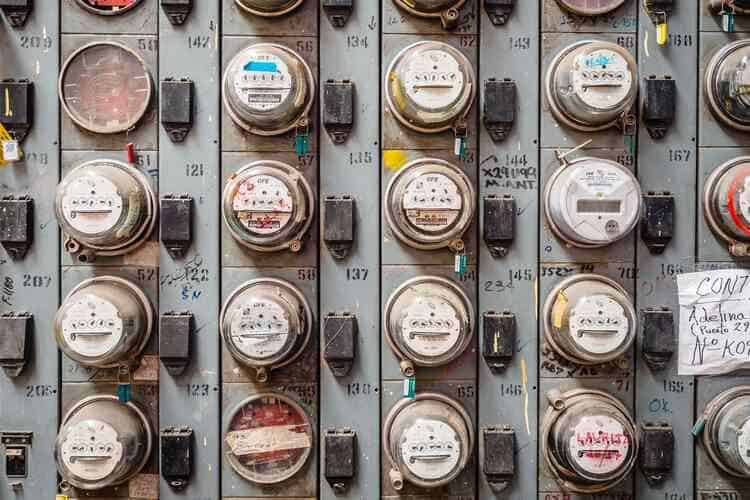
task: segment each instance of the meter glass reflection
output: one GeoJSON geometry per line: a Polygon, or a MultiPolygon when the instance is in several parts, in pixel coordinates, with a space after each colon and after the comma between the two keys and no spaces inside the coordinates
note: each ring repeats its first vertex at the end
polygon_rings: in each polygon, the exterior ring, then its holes
{"type": "Polygon", "coordinates": [[[254,15],[270,17],[279,16],[289,13],[304,3],[305,0],[234,0],[236,5],[245,11],[254,15]]]}
{"type": "Polygon", "coordinates": [[[593,16],[608,13],[613,11],[625,3],[626,0],[557,0],[561,7],[571,12],[582,15],[593,16]]]}
{"type": "Polygon", "coordinates": [[[79,5],[85,9],[94,13],[102,15],[115,15],[124,13],[130,10],[139,4],[143,0],[75,0],[79,5]]]}
{"type": "Polygon", "coordinates": [[[70,56],[62,69],[59,84],[60,99],[67,114],[78,126],[95,133],[108,134],[124,132],[135,126],[148,109],[152,92],[152,82],[144,62],[134,51],[123,45],[113,42],[97,42],[82,47],[70,56]]]}

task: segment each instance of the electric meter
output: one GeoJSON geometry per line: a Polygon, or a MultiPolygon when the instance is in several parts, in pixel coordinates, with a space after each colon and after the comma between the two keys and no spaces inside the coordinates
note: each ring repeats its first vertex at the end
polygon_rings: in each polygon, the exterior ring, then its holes
{"type": "Polygon", "coordinates": [[[750,69],[748,65],[750,61],[750,40],[745,39],[733,42],[719,49],[713,56],[708,64],[706,71],[705,93],[710,108],[715,116],[724,124],[735,129],[743,131],[750,131],[750,69]]]}
{"type": "Polygon", "coordinates": [[[604,492],[623,481],[632,470],[638,453],[635,424],[629,410],[618,400],[605,392],[591,389],[575,389],[564,393],[554,390],[547,395],[550,404],[544,416],[542,430],[543,453],[548,468],[564,491],[582,494],[592,494],[604,492]]]}
{"type": "Polygon", "coordinates": [[[434,488],[450,483],[465,469],[473,451],[474,443],[474,432],[471,419],[462,405],[453,399],[438,393],[422,392],[416,394],[414,398],[404,398],[394,405],[385,420],[383,432],[383,444],[385,456],[392,466],[389,475],[392,486],[397,490],[403,489],[405,480],[419,487],[426,488],[434,488]]]}
{"type": "Polygon", "coordinates": [[[717,237],[727,243],[730,253],[737,257],[745,257],[750,255],[750,157],[746,156],[733,159],[717,167],[706,180],[703,199],[704,215],[709,226],[717,237]]]}
{"type": "Polygon", "coordinates": [[[624,4],[627,0],[557,0],[562,8],[572,13],[585,16],[595,16],[605,14],[612,12],[624,4]]]}
{"type": "Polygon", "coordinates": [[[81,490],[98,490],[103,488],[122,484],[140,472],[149,460],[153,442],[153,432],[148,418],[142,409],[132,401],[127,403],[120,402],[117,397],[108,395],[96,395],[84,399],[75,404],[64,417],[55,445],[55,458],[58,470],[65,483],[81,490]]]}
{"type": "Polygon", "coordinates": [[[401,168],[392,178],[385,192],[386,207],[385,214],[386,221],[396,237],[404,243],[412,247],[423,250],[430,250],[449,247],[459,252],[464,246],[461,238],[471,223],[475,209],[475,193],[471,181],[459,168],[448,162],[436,159],[427,158],[413,161],[401,168]]]}
{"type": "MultiPolygon", "coordinates": [[[[708,0],[708,8],[712,15],[732,16],[735,15],[745,15],[750,14],[750,0],[708,0]]],[[[734,30],[725,30],[729,32],[734,30]]],[[[733,24],[729,24],[733,28],[733,24]]]]}
{"type": "Polygon", "coordinates": [[[715,465],[725,472],[733,476],[750,479],[750,386],[738,386],[729,389],[716,396],[706,407],[701,419],[704,423],[702,440],[704,448],[715,465]]]}
{"type": "Polygon", "coordinates": [[[289,364],[301,354],[309,340],[313,322],[311,308],[301,291],[289,282],[273,278],[260,278],[248,281],[233,291],[226,300],[220,315],[220,326],[225,344],[230,352],[239,362],[256,370],[258,381],[265,381],[268,377],[268,371],[289,364]]]}
{"type": "Polygon", "coordinates": [[[75,0],[77,4],[81,6],[84,9],[95,14],[104,15],[116,15],[124,13],[132,9],[142,2],[142,0],[75,0]]]}
{"type": "Polygon", "coordinates": [[[103,368],[126,364],[141,353],[150,338],[153,324],[153,309],[146,295],[135,285],[127,280],[112,276],[101,276],[83,280],[66,296],[55,317],[54,329],[56,341],[61,350],[70,358],[82,365],[103,368]]]}
{"type": "Polygon", "coordinates": [[[393,292],[385,304],[384,327],[388,342],[395,355],[401,359],[401,370],[405,376],[410,377],[415,373],[414,365],[427,367],[445,365],[460,356],[469,344],[473,335],[474,321],[474,312],[470,300],[459,286],[451,280],[436,276],[419,276],[406,281],[393,292]]]}
{"type": "Polygon", "coordinates": [[[544,305],[545,333],[545,340],[559,355],[575,363],[585,365],[597,364],[612,361],[626,353],[634,341],[637,329],[637,319],[631,299],[626,290],[616,282],[603,276],[592,274],[580,274],[568,278],[562,281],[550,292],[544,305]]]}
{"type": "Polygon", "coordinates": [[[615,43],[592,40],[584,40],[565,47],[555,57],[551,63],[546,76],[546,89],[547,99],[554,117],[565,125],[581,131],[590,132],[602,130],[621,124],[629,114],[636,101],[638,89],[637,68],[636,61],[628,51],[615,43]]]}
{"type": "Polygon", "coordinates": [[[227,448],[226,454],[230,465],[240,476],[254,483],[267,485],[283,482],[298,473],[305,465],[312,452],[313,440],[313,431],[310,419],[302,407],[290,398],[280,394],[270,393],[262,393],[250,397],[239,404],[231,414],[229,426],[224,440],[227,448]]]}
{"type": "Polygon", "coordinates": [[[386,73],[385,95],[388,108],[400,123],[413,130],[425,133],[436,133],[465,126],[465,118],[469,111],[473,102],[476,90],[474,71],[468,59],[457,49],[446,43],[434,41],[420,41],[406,47],[395,56],[386,73]]]}
{"type": "Polygon", "coordinates": [[[303,128],[308,126],[308,115],[312,106],[315,93],[315,82],[310,67],[298,54],[285,46],[269,43],[258,43],[243,49],[229,62],[223,81],[223,99],[225,107],[231,118],[238,126],[251,133],[264,136],[279,135],[295,128],[303,128]]]}
{"type": "Polygon", "coordinates": [[[222,208],[223,218],[232,236],[241,244],[257,251],[269,252],[287,249],[296,252],[302,249],[302,239],[312,222],[315,205],[314,195],[311,187],[301,173],[291,166],[282,162],[267,160],[262,160],[245,165],[229,178],[224,191],[222,208]]]}
{"type": "Polygon", "coordinates": [[[251,14],[264,17],[275,17],[284,15],[291,12],[304,3],[304,0],[234,0],[236,5],[243,10],[251,14]]]}
{"type": "Polygon", "coordinates": [[[149,108],[152,94],[152,81],[143,59],[133,50],[119,43],[107,41],[90,43],[76,50],[65,62],[61,71],[59,82],[59,93],[62,106],[66,113],[75,124],[90,132],[105,134],[111,134],[125,132],[135,127],[149,108]]]}
{"type": "Polygon", "coordinates": [[[545,214],[550,227],[556,236],[573,246],[584,248],[596,248],[606,246],[627,236],[635,227],[640,219],[641,191],[637,178],[626,168],[617,162],[605,159],[590,157],[582,157],[569,161],[561,160],[561,165],[552,175],[546,184],[544,199],[545,214]]]}
{"type": "Polygon", "coordinates": [[[413,15],[425,18],[440,18],[444,28],[449,29],[455,27],[458,23],[460,15],[459,10],[466,2],[466,0],[393,0],[396,5],[413,15]]]}
{"type": "Polygon", "coordinates": [[[94,254],[108,256],[127,253],[144,242],[155,226],[157,207],[156,196],[147,177],[139,170],[125,163],[113,160],[100,159],[87,162],[71,170],[57,187],[55,202],[55,213],[58,223],[67,237],[65,244],[66,250],[77,255],[81,262],[92,260],[94,254]]]}

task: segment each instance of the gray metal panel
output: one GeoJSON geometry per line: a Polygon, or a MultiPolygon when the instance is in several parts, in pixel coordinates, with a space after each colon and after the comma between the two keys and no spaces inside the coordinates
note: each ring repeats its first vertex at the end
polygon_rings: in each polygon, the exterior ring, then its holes
{"type": "Polygon", "coordinates": [[[540,7],[538,2],[519,2],[506,25],[497,27],[492,24],[483,10],[481,14],[480,61],[478,83],[481,90],[487,78],[512,78],[517,84],[517,108],[516,121],[508,137],[501,143],[494,144],[482,125],[479,140],[479,196],[478,219],[483,220],[482,200],[484,196],[511,194],[516,201],[516,235],[507,255],[500,258],[493,258],[482,239],[482,222],[479,232],[478,334],[479,338],[478,381],[479,399],[477,433],[481,440],[481,428],[509,425],[514,429],[516,440],[516,475],[508,489],[500,494],[493,493],[481,469],[484,457],[481,445],[479,449],[478,496],[479,500],[493,500],[500,498],[523,500],[537,497],[537,473],[538,339],[535,307],[528,305],[537,303],[538,215],[539,166],[538,153],[539,122],[537,114],[525,111],[539,108],[539,87],[525,84],[538,78],[540,40],[538,36],[540,7]],[[481,320],[483,312],[506,310],[515,313],[517,327],[514,359],[502,373],[492,373],[481,356],[483,330],[481,320]]]}
{"type": "Polygon", "coordinates": [[[56,185],[59,174],[59,129],[57,119],[43,119],[47,116],[56,117],[60,110],[56,90],[59,67],[59,5],[55,2],[43,9],[37,7],[22,29],[12,29],[4,19],[0,19],[0,78],[27,78],[34,83],[35,123],[21,146],[25,154],[24,162],[8,165],[0,169],[0,193],[17,195],[28,194],[34,199],[33,243],[23,260],[11,261],[4,250],[0,250],[0,268],[3,284],[0,311],[27,311],[33,314],[33,328],[29,362],[19,377],[12,380],[0,371],[0,431],[33,431],[33,441],[28,451],[28,478],[19,481],[6,478],[4,465],[5,449],[0,445],[3,466],[0,470],[0,496],[4,498],[16,497],[20,499],[53,498],[56,491],[56,469],[52,453],[58,422],[59,361],[56,343],[50,334],[55,310],[59,300],[58,253],[58,229],[54,219],[53,199],[49,195],[56,185]],[[23,484],[22,494],[13,494],[9,484],[17,481],[23,484]],[[34,285],[34,277],[41,277],[41,287],[34,285]]]}
{"type": "MultiPolygon", "coordinates": [[[[75,125],[66,113],[62,112],[60,119],[62,129],[61,134],[61,140],[62,148],[68,150],[120,150],[124,151],[128,143],[133,143],[136,150],[156,150],[158,142],[157,122],[158,106],[157,38],[152,35],[135,36],[131,35],[62,35],[61,40],[62,65],[74,51],[89,43],[107,41],[119,42],[133,50],[143,59],[150,73],[153,86],[153,92],[149,108],[133,130],[122,133],[104,135],[91,133],[75,125]]],[[[85,11],[79,15],[89,15],[85,11]]]]}
{"type": "Polygon", "coordinates": [[[162,478],[159,497],[165,500],[185,498],[208,500],[219,498],[222,436],[220,432],[220,337],[217,333],[220,302],[220,219],[219,202],[222,185],[221,181],[219,143],[220,89],[219,85],[221,65],[218,33],[220,8],[217,2],[196,2],[185,24],[173,27],[161,10],[159,21],[161,50],[159,63],[160,79],[188,77],[194,82],[194,125],[183,143],[172,143],[163,127],[159,126],[160,164],[169,165],[161,174],[162,193],[189,194],[193,199],[193,242],[182,259],[173,259],[161,245],[160,254],[160,312],[188,310],[193,313],[195,329],[191,342],[191,359],[182,375],[173,376],[160,366],[160,428],[190,426],[194,432],[193,474],[186,489],[177,493],[162,478]]]}
{"type": "Polygon", "coordinates": [[[377,2],[359,1],[345,28],[335,28],[321,14],[321,81],[350,79],[355,87],[354,127],[346,143],[337,146],[321,129],[320,157],[324,170],[320,180],[320,211],[322,215],[322,200],[328,195],[351,195],[355,201],[355,240],[349,256],[342,260],[335,260],[324,244],[320,244],[320,315],[318,323],[322,332],[322,320],[326,313],[348,311],[356,316],[358,325],[356,356],[350,375],[339,378],[334,376],[324,361],[320,362],[320,436],[326,429],[348,427],[357,432],[357,453],[356,476],[346,493],[336,495],[324,476],[324,456],[321,448],[320,497],[324,499],[366,499],[378,497],[380,486],[380,421],[378,407],[380,403],[380,322],[379,295],[380,255],[378,242],[380,238],[380,198],[376,187],[380,178],[379,123],[373,118],[379,115],[380,70],[380,8],[377,2]],[[361,271],[354,273],[356,269],[367,271],[366,279],[352,279],[363,276],[361,271]]]}
{"type": "MultiPolygon", "coordinates": [[[[652,140],[642,124],[639,137],[638,160],[638,175],[643,193],[669,191],[675,196],[675,235],[662,255],[652,255],[638,236],[636,253],[638,273],[637,280],[636,307],[639,311],[647,307],[670,307],[675,315],[675,324],[678,324],[679,312],[677,300],[676,273],[693,265],[695,244],[695,226],[697,155],[696,157],[697,113],[695,103],[698,92],[694,65],[697,58],[697,10],[679,4],[669,19],[670,32],[692,43],[671,43],[660,48],[655,42],[655,27],[642,10],[638,39],[647,43],[639,51],[639,68],[642,83],[650,74],[662,77],[667,74],[677,81],[676,121],[663,140],[652,140]]],[[[692,499],[694,475],[692,445],[689,438],[693,422],[693,377],[677,377],[677,353],[664,371],[652,372],[643,360],[640,335],[636,341],[636,418],[638,422],[665,420],[673,426],[675,436],[674,469],[664,482],[654,487],[649,485],[640,471],[636,473],[636,497],[645,500],[661,500],[665,498],[692,499]]]]}
{"type": "Polygon", "coordinates": [[[157,34],[158,12],[158,6],[159,0],[141,0],[139,5],[121,14],[104,16],[89,12],[80,6],[79,0],[60,0],[61,7],[61,27],[62,33],[85,33],[108,34],[116,33],[131,34],[146,34],[153,35],[157,34]]]}

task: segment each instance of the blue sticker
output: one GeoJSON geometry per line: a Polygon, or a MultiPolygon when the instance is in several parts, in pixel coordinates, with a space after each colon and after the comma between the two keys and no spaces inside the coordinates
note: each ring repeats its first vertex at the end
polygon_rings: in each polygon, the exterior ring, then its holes
{"type": "Polygon", "coordinates": [[[273,62],[257,61],[250,61],[242,68],[246,71],[269,72],[278,73],[277,64],[273,62]]]}
{"type": "Polygon", "coordinates": [[[585,59],[584,64],[588,67],[603,66],[605,67],[613,63],[615,58],[614,55],[609,55],[599,53],[601,54],[592,55],[585,59]]]}

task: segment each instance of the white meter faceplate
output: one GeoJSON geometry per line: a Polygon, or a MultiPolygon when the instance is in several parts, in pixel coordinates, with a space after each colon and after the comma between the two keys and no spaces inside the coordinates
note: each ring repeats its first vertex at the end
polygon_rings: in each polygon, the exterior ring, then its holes
{"type": "Polygon", "coordinates": [[[545,340],[558,354],[572,362],[586,365],[603,363],[615,360],[626,353],[634,341],[637,328],[637,320],[632,301],[626,290],[616,282],[603,276],[592,274],[581,274],[564,279],[552,290],[546,299],[543,312],[545,320],[545,340]]]}
{"type": "Polygon", "coordinates": [[[469,178],[457,167],[446,161],[435,159],[420,159],[411,162],[400,169],[390,180],[385,193],[385,218],[392,231],[402,242],[417,249],[432,250],[455,245],[470,225],[475,211],[475,192],[469,178]]]}
{"type": "Polygon", "coordinates": [[[261,278],[246,282],[230,294],[223,307],[220,317],[220,326],[225,344],[232,355],[240,362],[257,370],[259,379],[266,380],[269,370],[289,364],[302,353],[309,339],[313,321],[310,307],[301,291],[287,281],[271,278],[261,278]]]}
{"type": "Polygon", "coordinates": [[[628,0],[557,0],[561,7],[566,10],[575,14],[586,16],[595,16],[605,14],[612,12],[624,4],[628,0]]]}
{"type": "Polygon", "coordinates": [[[289,249],[293,251],[300,251],[302,238],[312,223],[315,201],[312,189],[301,173],[289,165],[278,161],[262,160],[248,164],[241,168],[229,178],[223,194],[222,212],[224,220],[233,237],[240,243],[256,251],[268,252],[289,249]]]}
{"type": "Polygon", "coordinates": [[[386,303],[384,317],[384,327],[389,344],[393,351],[402,361],[402,370],[406,376],[414,376],[414,366],[438,366],[446,364],[460,356],[468,345],[473,335],[474,321],[474,312],[470,301],[461,288],[451,280],[436,276],[420,276],[406,281],[393,292],[386,303]]]}
{"type": "Polygon", "coordinates": [[[706,407],[702,417],[705,421],[705,426],[703,430],[703,445],[714,464],[725,472],[733,476],[746,479],[750,478],[750,386],[737,386],[723,392],[714,398],[706,407]]]}
{"type": "Polygon", "coordinates": [[[102,395],[86,398],[75,404],[64,418],[56,441],[55,454],[58,470],[64,481],[73,486],[85,490],[96,490],[121,484],[137,474],[145,465],[149,458],[153,440],[151,425],[144,412],[133,402],[123,403],[113,396],[102,395]]]}
{"type": "MultiPolygon", "coordinates": [[[[153,229],[156,221],[157,203],[156,196],[148,179],[141,171],[125,163],[113,160],[94,160],[78,166],[67,173],[57,188],[55,202],[55,212],[58,223],[67,236],[66,249],[73,253],[79,252],[83,247],[98,255],[116,255],[128,252],[144,242],[153,229]]],[[[83,252],[78,258],[85,260],[87,255],[83,252]]]]}
{"type": "Polygon", "coordinates": [[[314,437],[310,419],[304,409],[289,397],[280,394],[266,393],[253,396],[242,402],[233,410],[225,437],[226,456],[232,468],[241,476],[249,481],[259,484],[274,484],[282,482],[297,474],[304,466],[312,451],[314,437]]]}
{"type": "Polygon", "coordinates": [[[95,42],[79,48],[66,60],[60,73],[59,86],[59,94],[62,106],[66,113],[75,124],[91,132],[103,134],[111,134],[125,132],[133,128],[140,120],[149,108],[152,94],[152,81],[143,59],[132,49],[116,42],[95,42]]]}
{"type": "Polygon", "coordinates": [[[745,132],[750,131],[750,41],[746,39],[733,42],[719,49],[713,56],[706,67],[705,95],[710,108],[715,116],[725,125],[745,132]]]}
{"type": "Polygon", "coordinates": [[[551,63],[546,76],[546,88],[547,100],[556,119],[568,126],[578,130],[589,132],[603,130],[617,125],[622,119],[624,114],[630,111],[636,101],[638,89],[637,66],[634,57],[625,49],[616,44],[609,42],[587,40],[575,43],[564,48],[555,57],[551,63]]]}
{"type": "Polygon", "coordinates": [[[605,491],[624,480],[633,468],[638,450],[635,425],[629,410],[617,399],[602,391],[585,389],[576,389],[562,394],[553,390],[548,396],[551,404],[544,417],[542,443],[545,459],[549,468],[559,483],[564,484],[566,491],[585,494],[592,494],[605,491]]]}
{"type": "Polygon", "coordinates": [[[636,226],[640,218],[641,190],[637,179],[628,169],[616,162],[600,158],[582,157],[562,164],[552,175],[546,184],[544,200],[545,213],[550,227],[556,235],[567,243],[576,247],[591,248],[606,246],[627,236],[636,226]]]}
{"type": "Polygon", "coordinates": [[[401,124],[416,131],[426,133],[435,133],[445,131],[464,120],[472,105],[476,90],[474,70],[469,60],[458,50],[452,46],[442,42],[432,41],[420,41],[406,47],[395,56],[386,73],[385,91],[388,108],[401,124]]]}
{"type": "Polygon", "coordinates": [[[275,17],[284,15],[291,12],[304,3],[305,0],[234,0],[236,5],[243,10],[251,14],[264,17],[275,17]]]}
{"type": "Polygon", "coordinates": [[[738,257],[744,257],[750,255],[748,249],[750,245],[750,157],[745,156],[733,159],[721,165],[714,170],[705,182],[703,203],[704,215],[709,226],[716,235],[728,244],[730,253],[738,257]]]}
{"type": "Polygon", "coordinates": [[[55,337],[61,350],[70,358],[85,366],[104,367],[115,367],[139,355],[150,338],[153,321],[153,310],[148,298],[136,285],[124,279],[111,276],[102,276],[84,280],[66,296],[55,317],[55,337]]]}
{"type": "Polygon", "coordinates": [[[315,94],[315,82],[310,67],[298,54],[285,46],[269,43],[260,43],[249,46],[238,53],[228,64],[223,81],[223,101],[229,115],[236,124],[250,133],[266,136],[282,134],[306,122],[315,94]]]}
{"type": "Polygon", "coordinates": [[[395,490],[402,490],[404,479],[420,487],[433,488],[444,485],[455,479],[466,466],[473,449],[474,434],[470,418],[461,404],[445,396],[435,393],[418,393],[414,399],[403,399],[392,408],[387,417],[384,426],[383,444],[386,455],[392,466],[390,477],[395,490]]]}

